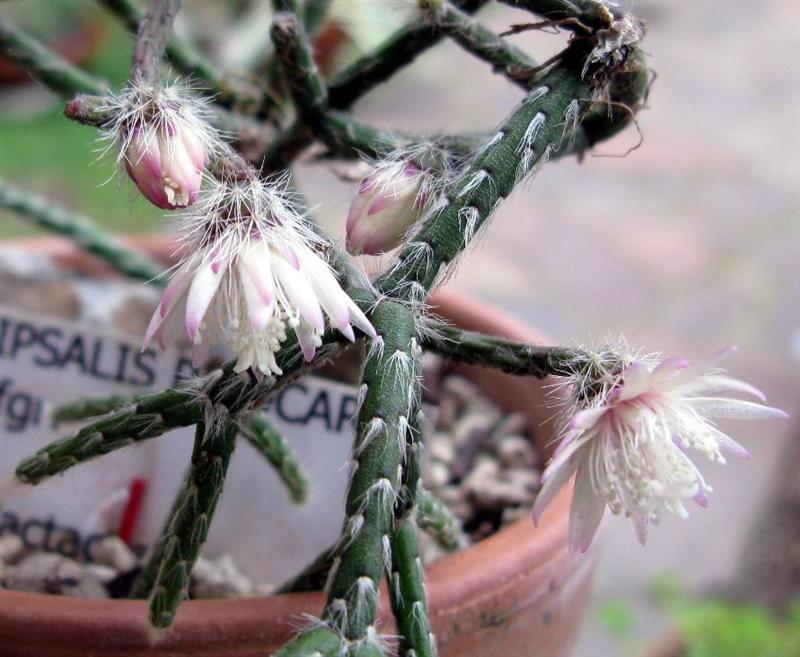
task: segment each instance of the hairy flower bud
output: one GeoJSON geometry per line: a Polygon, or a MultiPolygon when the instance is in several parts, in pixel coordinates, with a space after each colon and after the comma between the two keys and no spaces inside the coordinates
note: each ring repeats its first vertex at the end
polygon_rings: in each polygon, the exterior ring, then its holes
{"type": "Polygon", "coordinates": [[[419,220],[429,195],[425,188],[426,172],[408,161],[392,161],[378,166],[362,180],[358,193],[352,201],[347,221],[347,251],[354,255],[376,255],[387,251],[399,245],[407,231],[419,220]]]}
{"type": "Polygon", "coordinates": [[[202,141],[187,121],[180,119],[165,121],[153,127],[145,126],[135,128],[127,141],[127,146],[124,152],[125,167],[129,175],[146,198],[159,208],[170,210],[194,204],[201,182],[206,156],[202,141]]]}

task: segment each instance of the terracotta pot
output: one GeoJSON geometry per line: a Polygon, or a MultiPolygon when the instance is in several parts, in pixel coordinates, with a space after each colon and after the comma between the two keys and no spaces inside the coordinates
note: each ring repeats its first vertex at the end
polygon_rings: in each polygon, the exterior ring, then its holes
{"type": "MultiPolygon", "coordinates": [[[[527,517],[462,552],[448,557],[429,567],[426,571],[432,621],[442,657],[563,657],[568,655],[578,631],[589,588],[593,563],[591,556],[569,556],[567,547],[568,513],[571,491],[568,486],[556,498],[536,529],[527,517]]],[[[0,651],[4,657],[96,656],[201,657],[263,657],[290,637],[301,613],[320,614],[325,600],[320,592],[254,598],[187,601],[180,607],[175,625],[156,642],[146,623],[146,603],[142,601],[81,599],[4,591],[0,593],[0,651]]],[[[519,378],[484,369],[465,367],[464,372],[507,409],[526,413],[541,445],[546,444],[550,433],[542,422],[552,411],[542,404],[542,382],[529,378],[519,378]]],[[[449,292],[440,292],[435,299],[439,313],[463,327],[528,341],[540,341],[536,331],[488,306],[449,292]]],[[[390,633],[394,630],[385,589],[382,593],[382,630],[390,633]]],[[[59,250],[60,261],[73,261],[68,250],[59,250]]],[[[83,271],[88,263],[81,257],[83,271]]]]}

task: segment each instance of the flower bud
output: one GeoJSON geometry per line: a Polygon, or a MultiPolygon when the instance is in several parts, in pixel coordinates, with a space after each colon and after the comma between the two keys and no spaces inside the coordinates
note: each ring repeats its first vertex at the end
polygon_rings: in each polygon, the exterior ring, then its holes
{"type": "Polygon", "coordinates": [[[362,180],[358,193],[352,201],[347,221],[347,251],[354,255],[366,254],[373,255],[385,252],[399,245],[407,232],[419,219],[427,199],[427,194],[423,188],[426,172],[410,162],[394,162],[377,168],[362,180]]]}
{"type": "Polygon", "coordinates": [[[193,204],[196,200],[206,159],[204,147],[199,137],[187,121],[178,118],[153,127],[135,128],[124,153],[125,166],[128,174],[146,198],[159,208],[171,210],[193,204]]]}

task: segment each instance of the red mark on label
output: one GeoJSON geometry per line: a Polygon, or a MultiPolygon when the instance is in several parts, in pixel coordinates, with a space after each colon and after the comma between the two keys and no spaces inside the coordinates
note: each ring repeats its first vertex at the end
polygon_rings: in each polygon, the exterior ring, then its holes
{"type": "Polygon", "coordinates": [[[130,482],[128,498],[119,526],[118,535],[126,544],[131,545],[138,520],[141,514],[145,492],[147,487],[147,480],[143,478],[135,478],[130,482]]]}

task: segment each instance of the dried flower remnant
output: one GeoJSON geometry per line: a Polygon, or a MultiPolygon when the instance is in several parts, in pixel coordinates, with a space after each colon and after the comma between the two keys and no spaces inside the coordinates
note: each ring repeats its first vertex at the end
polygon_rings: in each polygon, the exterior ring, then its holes
{"type": "Polygon", "coordinates": [[[393,249],[401,243],[404,237],[420,218],[430,196],[427,172],[410,161],[402,159],[390,159],[380,163],[362,180],[357,194],[352,200],[347,221],[347,251],[354,255],[377,255],[393,249]]]}
{"type": "Polygon", "coordinates": [[[787,417],[783,411],[754,402],[727,397],[728,393],[745,393],[764,402],[764,395],[749,384],[723,375],[703,363],[691,364],[681,357],[660,360],[599,358],[574,376],[575,402],[555,453],[543,476],[544,485],[534,505],[534,518],[537,522],[547,504],[572,475],[577,473],[570,515],[570,546],[572,551],[587,551],[607,505],[613,514],[623,514],[631,518],[640,542],[645,543],[648,524],[657,522],[666,514],[689,515],[683,503],[690,499],[704,507],[711,488],[688,455],[693,450],[718,463],[725,463],[724,452],[747,458],[746,450],[717,427],[712,420],[725,418],[742,419],[770,419],[787,417]]]}

